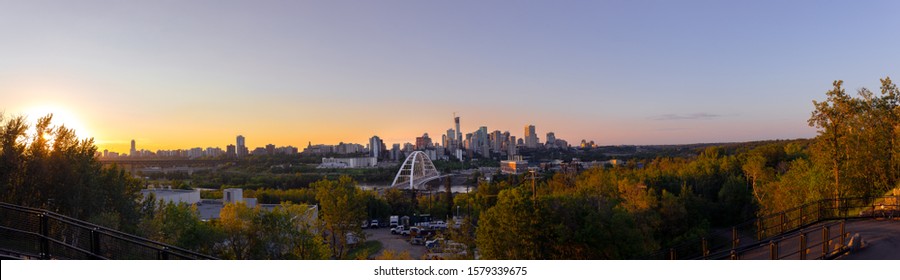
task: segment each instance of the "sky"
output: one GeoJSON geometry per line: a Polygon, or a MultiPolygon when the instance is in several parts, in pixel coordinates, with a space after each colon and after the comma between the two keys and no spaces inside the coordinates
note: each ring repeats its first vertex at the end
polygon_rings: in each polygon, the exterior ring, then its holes
{"type": "Polygon", "coordinates": [[[533,123],[542,142],[549,131],[575,145],[584,139],[603,145],[708,143],[815,137],[815,129],[806,125],[816,100],[822,100],[834,80],[842,79],[849,94],[863,87],[877,91],[882,77],[900,78],[900,1],[226,1],[0,1],[0,110],[8,116],[23,114],[33,119],[53,111],[57,122],[75,128],[80,137],[93,137],[100,149],[125,152],[133,138],[142,150],[224,146],[235,143],[235,135],[244,135],[250,148],[267,145],[304,147],[309,143],[365,142],[375,134],[388,144],[409,142],[426,132],[436,141],[453,125],[452,114],[460,115],[463,134],[485,126],[521,137],[525,126],[533,123]]]}

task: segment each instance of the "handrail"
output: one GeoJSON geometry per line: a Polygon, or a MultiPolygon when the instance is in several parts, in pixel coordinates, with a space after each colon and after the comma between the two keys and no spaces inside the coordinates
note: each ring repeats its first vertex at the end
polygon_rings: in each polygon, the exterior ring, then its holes
{"type": "Polygon", "coordinates": [[[747,248],[755,247],[773,240],[777,237],[795,233],[800,230],[811,225],[825,221],[834,220],[876,217],[880,207],[887,206],[893,211],[900,209],[900,197],[892,196],[862,197],[835,199],[824,199],[794,207],[781,212],[755,218],[725,229],[716,230],[698,238],[685,241],[654,252],[646,256],[647,259],[707,259],[728,256],[747,248]],[[728,239],[729,231],[731,237],[729,243],[724,243],[728,239]],[[892,201],[887,204],[883,201],[892,201]],[[882,203],[876,204],[880,199],[882,203]]]}
{"type": "Polygon", "coordinates": [[[106,259],[216,259],[213,257],[101,226],[45,210],[6,203],[0,203],[0,233],[4,237],[0,242],[0,248],[8,249],[19,248],[25,254],[32,254],[39,255],[41,259],[60,258],[79,259],[83,258],[106,259]],[[65,250],[80,253],[76,256],[69,254],[65,250]],[[56,250],[50,245],[61,246],[62,250],[56,250]]]}

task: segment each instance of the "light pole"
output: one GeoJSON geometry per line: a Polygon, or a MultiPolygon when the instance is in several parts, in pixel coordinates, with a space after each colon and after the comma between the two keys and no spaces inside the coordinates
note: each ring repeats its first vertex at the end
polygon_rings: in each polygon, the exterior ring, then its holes
{"type": "Polygon", "coordinates": [[[532,184],[533,203],[533,206],[537,207],[536,206],[536,196],[535,181],[536,177],[535,172],[535,170],[529,170],[530,176],[531,174],[532,184]]]}
{"type": "Polygon", "coordinates": [[[457,216],[456,214],[457,218],[458,220],[459,218],[459,213],[460,207],[461,206],[457,205],[457,216]]]}

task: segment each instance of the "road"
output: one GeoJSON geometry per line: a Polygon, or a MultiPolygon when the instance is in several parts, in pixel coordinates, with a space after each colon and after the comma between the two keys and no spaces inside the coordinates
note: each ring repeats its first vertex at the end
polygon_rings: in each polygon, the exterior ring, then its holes
{"type": "Polygon", "coordinates": [[[390,233],[390,229],[386,227],[382,228],[374,229],[365,229],[364,231],[367,235],[368,240],[376,240],[382,242],[382,251],[377,253],[376,257],[381,255],[386,250],[391,250],[398,254],[401,254],[408,251],[411,258],[417,260],[422,259],[426,251],[424,246],[418,245],[412,245],[408,242],[406,237],[398,235],[394,235],[390,233]]]}

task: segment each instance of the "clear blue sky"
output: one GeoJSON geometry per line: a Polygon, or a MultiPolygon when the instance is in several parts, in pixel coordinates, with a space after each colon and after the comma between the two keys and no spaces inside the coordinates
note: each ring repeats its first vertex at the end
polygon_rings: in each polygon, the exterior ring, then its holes
{"type": "Polygon", "coordinates": [[[103,145],[122,150],[133,137],[150,149],[201,146],[226,146],[238,133],[247,136],[248,145],[362,142],[375,133],[390,142],[406,142],[426,131],[436,140],[452,125],[452,112],[462,115],[464,133],[483,125],[521,137],[524,125],[535,124],[541,139],[548,130],[573,143],[585,138],[603,144],[663,144],[735,141],[813,137],[815,130],[807,126],[813,99],[821,100],[834,79],[843,79],[850,93],[863,86],[877,91],[880,77],[900,78],[900,1],[10,1],[0,0],[0,109],[8,114],[24,112],[47,101],[65,109],[103,145]]]}

